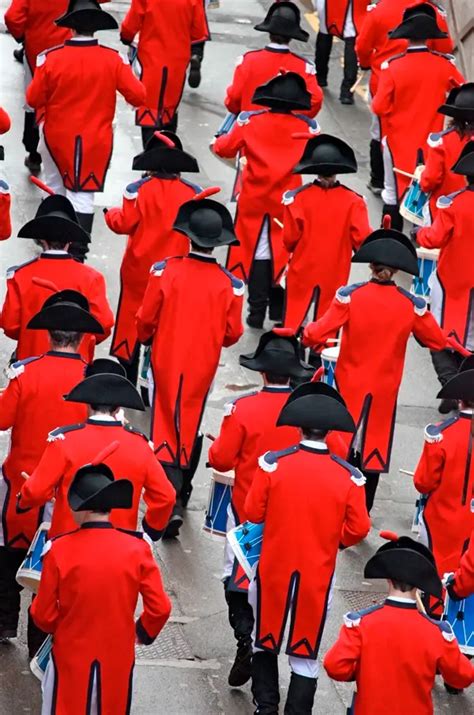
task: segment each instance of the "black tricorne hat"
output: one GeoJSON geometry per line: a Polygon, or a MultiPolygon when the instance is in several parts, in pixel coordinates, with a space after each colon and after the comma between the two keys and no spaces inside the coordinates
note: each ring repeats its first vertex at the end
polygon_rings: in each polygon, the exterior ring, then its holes
{"type": "Polygon", "coordinates": [[[474,121],[474,82],[468,82],[460,86],[455,87],[450,91],[445,103],[438,108],[439,113],[461,120],[470,121],[474,121]]]}
{"type": "Polygon", "coordinates": [[[261,336],[255,352],[247,355],[240,355],[239,361],[242,366],[250,370],[261,372],[270,372],[278,375],[296,378],[303,378],[310,379],[314,372],[314,368],[299,359],[299,344],[294,334],[284,332],[284,329],[276,329],[265,333],[261,336]]]}
{"type": "Polygon", "coordinates": [[[264,84],[257,87],[252,98],[252,102],[256,104],[282,110],[308,110],[311,106],[311,94],[307,89],[305,81],[303,77],[294,72],[288,72],[284,71],[277,75],[264,84]]]}
{"type": "Polygon", "coordinates": [[[341,139],[327,134],[320,134],[317,136],[310,138],[306,144],[302,157],[294,169],[292,173],[305,174],[316,174],[326,176],[337,174],[353,173],[357,172],[357,162],[354,152],[350,146],[341,139]]]}
{"type": "Polygon", "coordinates": [[[77,215],[71,203],[66,197],[57,194],[44,198],[39,206],[34,219],[27,222],[18,233],[18,237],[49,241],[64,241],[64,243],[90,243],[91,239],[89,234],[79,225],[77,215]]]}
{"type": "Polygon", "coordinates": [[[111,30],[118,29],[118,24],[112,15],[102,10],[101,5],[95,0],[70,0],[67,12],[63,15],[56,19],[55,24],[61,27],[67,27],[75,30],[80,33],[83,32],[94,32],[102,30],[111,30]]]}
{"type": "Polygon", "coordinates": [[[382,228],[371,233],[365,240],[359,249],[354,255],[352,259],[352,263],[370,263],[382,265],[401,270],[416,276],[419,274],[416,250],[408,238],[402,232],[392,229],[382,228]]]}
{"type": "Polygon", "coordinates": [[[324,431],[335,430],[345,432],[355,432],[356,426],[341,397],[333,395],[336,391],[325,383],[317,382],[309,382],[301,385],[290,395],[281,412],[277,421],[277,426],[285,425],[324,431]]]}
{"type": "Polygon", "coordinates": [[[80,468],[75,475],[68,492],[68,503],[73,512],[86,511],[108,512],[114,509],[130,509],[133,502],[133,483],[127,479],[115,480],[112,470],[105,464],[88,464],[80,468]]]}
{"type": "Polygon", "coordinates": [[[96,358],[91,364],[87,365],[85,373],[86,378],[99,374],[115,374],[126,378],[126,369],[116,360],[108,358],[96,358]]]}
{"type": "Polygon", "coordinates": [[[409,7],[404,10],[402,22],[394,29],[388,33],[389,39],[405,39],[414,40],[437,39],[443,39],[448,37],[447,33],[440,30],[437,23],[437,18],[436,11],[433,6],[428,3],[420,3],[420,4],[409,7]]]}
{"type": "Polygon", "coordinates": [[[283,2],[275,2],[271,5],[263,22],[257,24],[254,28],[255,30],[307,42],[309,38],[309,34],[300,27],[301,15],[298,7],[292,2],[283,2]]]}
{"type": "Polygon", "coordinates": [[[443,386],[437,395],[437,398],[444,399],[448,399],[461,400],[465,402],[474,402],[474,369],[463,369],[461,364],[461,371],[459,372],[447,382],[443,386]]]}
{"type": "Polygon", "coordinates": [[[227,208],[218,202],[206,197],[215,194],[219,189],[212,187],[198,194],[188,201],[181,205],[174,223],[173,229],[185,235],[194,243],[204,248],[212,248],[223,245],[240,245],[235,235],[232,217],[227,208]]]}
{"type": "Polygon", "coordinates": [[[466,176],[474,176],[474,139],[465,144],[456,162],[450,170],[454,173],[466,176]]]}
{"type": "Polygon", "coordinates": [[[104,330],[100,322],[90,313],[88,299],[78,291],[68,290],[59,291],[47,298],[40,311],[31,318],[27,325],[27,329],[42,329],[51,331],[56,330],[71,332],[99,334],[103,334],[104,330]]]}
{"type": "Polygon", "coordinates": [[[118,374],[102,373],[87,377],[72,389],[64,398],[66,401],[83,403],[91,405],[96,404],[103,405],[116,406],[144,411],[145,407],[139,394],[130,381],[118,374]]]}
{"type": "Polygon", "coordinates": [[[193,172],[199,172],[199,167],[197,161],[193,156],[182,149],[182,144],[177,135],[170,131],[165,130],[154,133],[148,141],[143,152],[134,157],[132,167],[135,170],[148,171],[164,171],[168,173],[193,172]]]}
{"type": "MultiPolygon", "coordinates": [[[[437,572],[433,555],[427,547],[407,536],[399,536],[390,533],[388,542],[382,545],[367,563],[364,570],[364,578],[373,579],[387,579],[404,583],[415,587],[438,598],[442,597],[442,584],[437,572]]],[[[381,532],[382,536],[388,532],[381,532]]]]}

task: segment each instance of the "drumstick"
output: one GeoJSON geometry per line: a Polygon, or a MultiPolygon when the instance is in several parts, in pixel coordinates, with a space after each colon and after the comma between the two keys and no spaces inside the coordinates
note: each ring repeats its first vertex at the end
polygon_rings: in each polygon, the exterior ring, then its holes
{"type": "Polygon", "coordinates": [[[335,343],[339,344],[340,343],[340,339],[338,338],[330,338],[325,341],[328,343],[335,343]]]}
{"type": "Polygon", "coordinates": [[[426,614],[426,610],[421,598],[419,590],[416,590],[416,602],[418,609],[421,613],[426,614]]]}
{"type": "Polygon", "coordinates": [[[414,473],[415,472],[400,468],[399,471],[401,473],[410,476],[414,476],[414,473]]]}
{"type": "Polygon", "coordinates": [[[282,229],[284,228],[284,224],[278,219],[279,218],[273,217],[273,221],[282,229]]]}
{"type": "Polygon", "coordinates": [[[209,433],[205,433],[207,434],[205,436],[211,441],[215,441],[216,439],[216,437],[209,433]]]}
{"type": "Polygon", "coordinates": [[[359,76],[356,81],[352,86],[349,91],[352,93],[354,93],[356,89],[361,82],[364,78],[365,76],[365,72],[362,72],[359,76]]]}
{"type": "Polygon", "coordinates": [[[395,166],[393,169],[394,172],[412,179],[416,179],[416,176],[413,174],[397,168],[395,166]]]}

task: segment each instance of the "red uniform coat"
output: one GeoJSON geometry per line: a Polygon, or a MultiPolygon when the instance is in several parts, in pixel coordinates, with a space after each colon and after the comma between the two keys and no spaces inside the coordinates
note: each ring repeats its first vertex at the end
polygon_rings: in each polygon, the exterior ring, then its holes
{"type": "Polygon", "coordinates": [[[131,360],[138,344],[135,321],[137,311],[141,304],[145,293],[151,266],[156,262],[171,256],[187,255],[190,241],[182,234],[172,229],[176,216],[181,205],[192,198],[201,188],[178,177],[162,177],[148,177],[128,185],[124,194],[122,209],[116,208],[109,209],[105,216],[106,223],[111,230],[119,234],[129,234],[120,272],[121,289],[114,333],[111,349],[111,354],[127,361],[131,360]]]}
{"type": "Polygon", "coordinates": [[[67,499],[68,490],[77,470],[95,458],[103,450],[114,442],[119,442],[118,448],[106,458],[105,462],[112,470],[116,479],[127,478],[133,483],[134,491],[132,508],[111,511],[111,520],[114,526],[132,530],[136,529],[138,512],[142,492],[147,509],[143,522],[149,533],[154,537],[166,526],[175,500],[174,490],[156,459],[145,435],[132,427],[115,420],[103,420],[90,418],[85,422],[58,428],[49,433],[47,446],[38,465],[21,489],[19,507],[24,508],[40,506],[55,496],[55,502],[50,532],[50,538],[73,529],[75,524],[67,499]]]}
{"type": "Polygon", "coordinates": [[[451,168],[457,160],[463,148],[467,142],[474,138],[474,135],[462,136],[452,127],[441,132],[430,134],[427,141],[428,147],[425,159],[425,167],[420,178],[420,187],[425,192],[430,193],[430,213],[433,221],[438,210],[436,205],[439,198],[460,190],[466,186],[466,180],[464,176],[452,172],[451,168]]]}
{"type": "Polygon", "coordinates": [[[324,7],[324,17],[320,19],[326,26],[328,33],[343,38],[345,25],[349,13],[351,13],[351,18],[357,35],[362,25],[367,11],[367,0],[325,0],[324,7]]]}
{"type": "Polygon", "coordinates": [[[443,577],[444,573],[454,571],[458,565],[474,527],[474,515],[471,511],[471,503],[474,496],[474,466],[471,460],[473,437],[471,433],[471,415],[462,412],[438,425],[428,425],[425,431],[425,442],[423,451],[414,476],[414,483],[417,490],[428,497],[423,513],[423,520],[425,524],[430,548],[434,555],[439,575],[443,577]]]}
{"type": "Polygon", "coordinates": [[[2,466],[5,495],[2,512],[3,545],[24,549],[28,547],[42,519],[38,508],[20,514],[16,512],[16,496],[24,484],[23,471],[30,474],[36,467],[46,447],[48,433],[60,423],[80,421],[86,418],[87,410],[85,405],[64,401],[63,395],[67,393],[84,378],[86,364],[78,354],[52,351],[41,356],[14,363],[8,371],[10,379],[8,386],[0,395],[0,431],[11,430],[10,450],[2,466]]]}
{"type": "Polygon", "coordinates": [[[325,189],[317,180],[284,195],[283,240],[285,247],[291,253],[286,280],[286,299],[284,311],[284,326],[298,331],[310,307],[311,301],[315,301],[313,320],[319,318],[328,308],[338,287],[348,281],[352,251],[357,249],[371,231],[366,203],[363,197],[339,183],[325,189]]]}
{"type": "MultiPolygon", "coordinates": [[[[375,96],[383,62],[394,56],[405,52],[408,46],[408,40],[402,39],[394,40],[388,37],[388,33],[402,22],[403,13],[406,8],[415,4],[413,0],[380,0],[375,4],[369,5],[356,41],[356,50],[360,65],[364,69],[371,69],[370,84],[371,95],[375,96]]],[[[442,53],[452,53],[454,45],[450,37],[444,39],[428,40],[427,44],[430,49],[442,53]]],[[[436,20],[439,28],[445,32],[449,32],[446,17],[445,11],[433,3],[437,16],[436,20]]]]}
{"type": "Polygon", "coordinates": [[[328,311],[317,322],[309,324],[305,329],[303,340],[306,345],[320,348],[334,332],[343,327],[339,358],[336,365],[335,376],[338,388],[357,426],[357,431],[352,440],[352,446],[363,455],[361,467],[365,471],[385,472],[389,470],[398,392],[401,382],[408,339],[412,333],[424,345],[436,351],[446,348],[446,338],[427,308],[424,300],[414,296],[392,282],[382,283],[371,281],[340,288],[328,311]]]}
{"type": "Polygon", "coordinates": [[[31,607],[31,614],[39,629],[53,634],[54,696],[51,715],[83,715],[89,712],[95,677],[97,698],[101,715],[125,715],[130,711],[134,660],[135,631],[142,642],[150,644],[161,631],[171,613],[171,604],[163,588],[161,577],[149,545],[139,533],[129,533],[114,529],[110,523],[88,522],[79,529],[54,540],[44,559],[39,591],[31,607]],[[135,628],[134,615],[140,593],[143,600],[143,610],[135,628]]]}
{"type": "MultiPolygon", "coordinates": [[[[4,240],[10,237],[12,229],[11,225],[10,212],[11,200],[9,186],[4,180],[0,179],[0,240],[4,240]]],[[[11,121],[9,115],[4,109],[0,107],[0,134],[8,132],[11,125],[11,121]]]]}
{"type": "MultiPolygon", "coordinates": [[[[440,307],[440,324],[448,334],[453,332],[458,340],[466,346],[468,338],[472,339],[472,325],[474,321],[473,309],[474,287],[474,248],[472,240],[472,224],[474,208],[474,186],[470,186],[450,196],[442,197],[438,200],[438,212],[433,226],[423,228],[416,234],[419,245],[428,248],[440,248],[440,252],[436,274],[442,290],[442,303],[440,307]]],[[[436,310],[433,304],[432,311],[436,310]]]]}
{"type": "Polygon", "coordinates": [[[274,281],[278,281],[285,267],[289,255],[283,244],[281,226],[273,220],[283,221],[282,195],[285,191],[301,185],[301,176],[292,173],[304,150],[304,142],[291,136],[295,133],[319,133],[317,122],[300,114],[286,113],[260,110],[256,112],[242,112],[230,132],[217,138],[213,146],[214,152],[219,156],[232,159],[242,149],[247,161],[242,174],[242,188],[238,201],[235,229],[241,245],[231,247],[227,257],[227,268],[247,280],[262,231],[267,228],[272,260],[274,281]]]}
{"type": "MultiPolygon", "coordinates": [[[[380,78],[376,94],[372,102],[373,112],[378,115],[383,124],[383,133],[387,139],[388,148],[391,153],[394,167],[412,173],[416,165],[417,153],[418,148],[426,150],[426,144],[429,133],[442,130],[445,117],[437,112],[440,105],[444,103],[447,93],[455,86],[466,81],[454,65],[454,57],[430,51],[427,47],[412,47],[405,52],[382,63],[380,78]]],[[[397,192],[399,200],[410,182],[409,178],[396,173],[397,192]]]]}
{"type": "Polygon", "coordinates": [[[251,522],[264,523],[263,543],[256,578],[257,594],[256,647],[276,653],[280,652],[286,621],[291,615],[291,624],[286,653],[293,656],[316,659],[325,622],[328,597],[339,545],[350,546],[362,540],[369,532],[370,522],[365,505],[364,479],[358,470],[334,455],[325,447],[307,446],[304,442],[279,452],[269,452],[262,456],[245,503],[245,511],[251,522]]]}
{"type": "Polygon", "coordinates": [[[247,111],[256,110],[261,110],[261,106],[251,103],[256,88],[266,83],[278,74],[283,67],[288,72],[294,72],[302,76],[305,81],[307,89],[311,94],[311,109],[306,113],[310,116],[314,116],[320,111],[323,100],[323,93],[317,82],[314,64],[306,58],[293,53],[288,47],[280,47],[268,46],[261,49],[249,51],[238,58],[231,85],[227,88],[225,101],[225,105],[229,112],[236,114],[247,111]]]}
{"type": "Polygon", "coordinates": [[[47,281],[55,285],[58,290],[70,289],[79,291],[88,299],[91,313],[100,322],[105,332],[101,335],[85,335],[81,343],[80,353],[89,362],[93,359],[94,346],[107,338],[113,325],[114,317],[107,299],[105,281],[103,275],[89,265],[82,264],[65,252],[45,252],[38,257],[18,266],[11,267],[7,272],[7,291],[0,319],[0,323],[6,335],[17,342],[16,358],[21,359],[42,354],[49,349],[49,339],[47,331],[39,330],[30,330],[26,327],[31,318],[40,311],[47,298],[51,296],[52,289],[33,280],[47,281]]]}
{"type": "Polygon", "coordinates": [[[152,339],[151,366],[154,383],[152,438],[157,458],[163,463],[188,467],[202,417],[207,396],[216,372],[222,347],[228,347],[237,342],[243,332],[241,317],[244,285],[220,266],[212,256],[192,253],[187,257],[177,257],[155,264],[152,270],[142,305],[137,314],[137,331],[140,342],[147,343],[152,339]]]}
{"type": "Polygon", "coordinates": [[[434,715],[431,694],[437,672],[452,686],[458,688],[468,687],[474,681],[474,668],[468,659],[462,654],[449,624],[443,621],[434,621],[418,611],[415,603],[409,600],[399,601],[388,598],[383,605],[375,606],[364,611],[347,614],[337,640],[325,656],[324,666],[329,676],[338,681],[356,681],[357,689],[355,700],[354,715],[434,715]]]}
{"type": "Polygon", "coordinates": [[[139,80],[133,75],[127,59],[111,48],[99,45],[98,40],[92,38],[85,41],[74,39],[67,40],[63,45],[38,55],[36,72],[26,94],[26,102],[37,111],[37,120],[43,123],[44,138],[66,188],[73,191],[90,192],[103,191],[104,184],[112,153],[113,143],[112,123],[115,115],[116,95],[119,91],[130,105],[137,106],[144,102],[145,89],[139,80]]]}
{"type": "Polygon", "coordinates": [[[136,112],[136,123],[142,126],[158,126],[172,121],[180,102],[184,86],[187,68],[191,55],[191,43],[210,39],[203,0],[136,0],[132,0],[130,8],[121,26],[121,37],[131,43],[138,32],[139,34],[137,56],[141,69],[140,78],[146,87],[146,98],[136,112]]]}
{"type": "Polygon", "coordinates": [[[463,555],[458,569],[456,570],[454,575],[455,581],[454,588],[455,592],[459,597],[466,598],[474,593],[474,531],[471,535],[468,548],[463,555]]]}

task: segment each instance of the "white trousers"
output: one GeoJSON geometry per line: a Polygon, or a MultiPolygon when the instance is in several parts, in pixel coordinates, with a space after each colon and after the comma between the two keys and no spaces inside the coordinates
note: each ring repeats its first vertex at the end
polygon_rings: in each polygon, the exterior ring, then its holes
{"type": "MultiPolygon", "coordinates": [[[[41,684],[42,694],[42,704],[41,715],[52,715],[53,701],[56,674],[52,658],[50,658],[41,684]]],[[[87,715],[100,715],[98,708],[97,685],[96,674],[94,673],[93,689],[90,707],[87,715]]],[[[74,698],[74,693],[71,693],[71,698],[74,698]]]]}
{"type": "MultiPolygon", "coordinates": [[[[224,551],[224,557],[222,581],[224,581],[232,575],[233,568],[235,557],[234,553],[231,547],[228,539],[226,538],[225,542],[224,551]]],[[[236,526],[235,519],[230,504],[227,509],[227,516],[226,529],[227,533],[236,526]]]]}
{"type": "Polygon", "coordinates": [[[387,138],[383,137],[382,141],[384,168],[384,188],[382,191],[382,198],[384,203],[390,205],[397,205],[398,201],[397,196],[396,180],[393,168],[393,161],[387,142],[387,138]]]}

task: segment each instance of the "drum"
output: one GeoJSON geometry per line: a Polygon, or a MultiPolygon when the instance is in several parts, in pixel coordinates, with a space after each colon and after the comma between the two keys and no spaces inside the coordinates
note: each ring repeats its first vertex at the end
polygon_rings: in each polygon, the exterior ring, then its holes
{"type": "Polygon", "coordinates": [[[430,195],[422,191],[418,180],[414,179],[413,178],[402,200],[399,211],[402,216],[409,221],[414,224],[421,226],[425,224],[425,219],[424,210],[429,201],[430,195]]]}
{"type": "Polygon", "coordinates": [[[149,381],[150,374],[151,350],[151,346],[146,346],[142,354],[138,377],[138,382],[140,393],[146,407],[150,407],[150,379],[149,381]]]}
{"type": "Polygon", "coordinates": [[[417,250],[419,273],[419,277],[414,276],[413,278],[411,292],[416,295],[421,296],[428,300],[430,295],[433,276],[435,272],[439,255],[439,249],[428,249],[420,247],[417,250]]]}
{"type": "Polygon", "coordinates": [[[260,557],[263,536],[264,524],[257,524],[247,521],[228,532],[227,536],[231,547],[238,561],[242,567],[250,581],[253,577],[254,573],[260,557]]]}
{"type": "Polygon", "coordinates": [[[216,137],[229,133],[234,125],[238,115],[236,114],[228,113],[225,117],[223,121],[218,129],[215,134],[216,137]]]}
{"type": "Polygon", "coordinates": [[[336,387],[335,380],[335,370],[340,348],[338,347],[325,348],[321,353],[322,365],[324,369],[324,376],[322,377],[322,381],[333,387],[336,387]]]}
{"type": "Polygon", "coordinates": [[[419,493],[415,503],[415,510],[411,530],[414,533],[419,533],[421,525],[421,517],[425,506],[427,501],[427,496],[419,493]]]}
{"type": "Polygon", "coordinates": [[[442,620],[446,620],[451,626],[458,642],[461,652],[467,655],[474,656],[474,594],[465,599],[458,601],[453,601],[446,593],[445,606],[442,620]]]}
{"type": "Polygon", "coordinates": [[[41,574],[42,562],[42,553],[47,540],[47,534],[51,525],[47,522],[43,522],[37,531],[27,553],[27,554],[16,575],[17,582],[22,586],[29,589],[35,593],[38,591],[41,574]]]}
{"type": "Polygon", "coordinates": [[[48,635],[33,658],[30,663],[30,668],[33,674],[41,681],[45,673],[49,661],[53,643],[52,635],[48,635]]]}
{"type": "Polygon", "coordinates": [[[232,489],[234,482],[234,474],[232,471],[223,473],[214,470],[211,479],[208,507],[205,516],[205,522],[203,528],[204,533],[211,538],[221,539],[225,539],[227,527],[227,511],[230,504],[232,489]]]}

